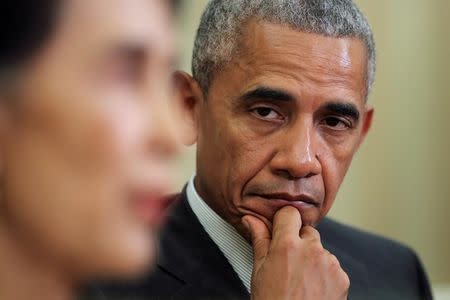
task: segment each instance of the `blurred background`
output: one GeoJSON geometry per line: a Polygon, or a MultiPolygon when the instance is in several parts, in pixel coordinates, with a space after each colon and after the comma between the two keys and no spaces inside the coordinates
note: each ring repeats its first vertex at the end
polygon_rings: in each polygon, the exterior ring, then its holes
{"type": "MultiPolygon", "coordinates": [[[[377,44],[378,68],[375,87],[369,101],[376,108],[374,124],[368,138],[357,155],[337,198],[330,215],[341,221],[400,241],[414,248],[423,260],[435,291],[436,299],[450,299],[450,86],[450,1],[444,0],[355,0],[371,22],[377,44]]],[[[195,31],[207,0],[184,1],[178,15],[180,64],[183,70],[190,72],[190,62],[195,31]]],[[[195,170],[195,149],[189,147],[182,156],[178,165],[177,190],[182,187],[195,170]]]]}

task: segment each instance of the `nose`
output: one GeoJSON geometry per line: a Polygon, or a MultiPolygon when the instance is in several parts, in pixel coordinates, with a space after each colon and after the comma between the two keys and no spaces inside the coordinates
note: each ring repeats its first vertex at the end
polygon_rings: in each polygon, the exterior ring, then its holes
{"type": "Polygon", "coordinates": [[[273,173],[288,179],[292,179],[305,178],[320,174],[322,169],[318,156],[315,137],[313,135],[313,126],[308,124],[307,119],[297,126],[290,129],[280,140],[277,151],[272,159],[270,164],[273,173]]]}

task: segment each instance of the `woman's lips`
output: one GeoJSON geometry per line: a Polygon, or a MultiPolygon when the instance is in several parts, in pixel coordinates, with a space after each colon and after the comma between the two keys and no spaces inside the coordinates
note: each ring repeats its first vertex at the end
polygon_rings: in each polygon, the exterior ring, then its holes
{"type": "Polygon", "coordinates": [[[142,194],[133,198],[133,207],[138,217],[142,219],[145,222],[153,226],[157,226],[161,225],[165,218],[169,206],[171,202],[171,198],[152,194],[142,194]]]}

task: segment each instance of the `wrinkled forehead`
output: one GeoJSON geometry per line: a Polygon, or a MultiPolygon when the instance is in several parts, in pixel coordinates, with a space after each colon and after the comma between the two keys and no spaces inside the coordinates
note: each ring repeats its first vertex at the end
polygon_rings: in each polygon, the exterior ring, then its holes
{"type": "Polygon", "coordinates": [[[274,76],[285,77],[296,81],[313,83],[318,86],[330,87],[334,85],[344,87],[361,93],[361,98],[365,98],[365,94],[367,66],[367,51],[363,41],[356,38],[338,38],[299,31],[286,26],[271,23],[254,21],[247,24],[240,37],[240,49],[234,64],[247,71],[248,78],[274,76]]]}

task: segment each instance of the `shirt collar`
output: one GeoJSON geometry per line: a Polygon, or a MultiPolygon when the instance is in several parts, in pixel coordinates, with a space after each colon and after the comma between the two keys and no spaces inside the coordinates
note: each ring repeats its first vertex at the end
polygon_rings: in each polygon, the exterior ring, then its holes
{"type": "Polygon", "coordinates": [[[189,181],[187,187],[187,200],[194,213],[209,236],[222,252],[250,294],[251,286],[251,278],[253,266],[253,253],[252,248],[246,240],[236,231],[234,227],[221,218],[215,211],[211,209],[199,195],[196,190],[194,184],[195,174],[189,181]]]}

